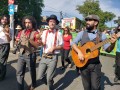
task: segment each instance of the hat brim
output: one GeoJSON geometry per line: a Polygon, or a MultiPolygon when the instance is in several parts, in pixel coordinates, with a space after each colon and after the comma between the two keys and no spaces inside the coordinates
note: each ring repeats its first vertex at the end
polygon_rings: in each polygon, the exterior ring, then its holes
{"type": "Polygon", "coordinates": [[[85,21],[90,20],[91,20],[100,21],[98,20],[93,18],[87,17],[86,16],[85,21]]]}
{"type": "Polygon", "coordinates": [[[14,28],[17,29],[23,29],[21,28],[14,28]]]}
{"type": "Polygon", "coordinates": [[[49,18],[51,17],[47,18],[47,20],[45,21],[49,22],[49,20],[54,19],[55,20],[57,25],[59,24],[59,21],[57,19],[53,18],[49,18]]]}

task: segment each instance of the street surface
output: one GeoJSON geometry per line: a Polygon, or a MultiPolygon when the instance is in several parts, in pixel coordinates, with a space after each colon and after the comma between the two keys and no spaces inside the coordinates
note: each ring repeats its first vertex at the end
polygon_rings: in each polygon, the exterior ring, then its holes
{"type": "MultiPolygon", "coordinates": [[[[59,56],[59,61],[58,63],[56,72],[54,80],[54,84],[55,90],[84,90],[82,85],[81,78],[81,77],[77,75],[75,70],[75,66],[71,67],[73,68],[68,68],[68,66],[66,70],[60,70],[61,63],[60,60],[61,60],[59,56]]],[[[114,80],[114,59],[115,61],[114,57],[108,56],[100,56],[100,58],[102,65],[102,78],[101,82],[102,86],[101,85],[101,90],[120,90],[120,80],[118,83],[114,83],[113,78],[114,80]]],[[[0,82],[0,90],[17,90],[16,79],[16,71],[17,55],[15,55],[11,53],[10,53],[8,61],[7,70],[7,74],[5,80],[0,82]]],[[[30,85],[31,81],[29,71],[28,73],[28,69],[26,70],[25,79],[25,90],[27,90],[28,85],[30,85]]],[[[42,82],[38,80],[37,82],[38,85],[35,90],[47,90],[46,85],[42,82]]],[[[36,68],[38,72],[38,63],[39,63],[37,60],[37,68],[36,68]]]]}

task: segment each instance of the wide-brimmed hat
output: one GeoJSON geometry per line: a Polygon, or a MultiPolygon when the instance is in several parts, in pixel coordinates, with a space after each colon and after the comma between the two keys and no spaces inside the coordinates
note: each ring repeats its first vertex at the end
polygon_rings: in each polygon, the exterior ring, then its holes
{"type": "Polygon", "coordinates": [[[56,15],[50,15],[52,16],[48,17],[46,21],[49,22],[49,20],[54,19],[55,20],[57,25],[59,24],[59,22],[56,15]]]}
{"type": "Polygon", "coordinates": [[[19,25],[16,25],[18,26],[14,29],[21,29],[23,28],[19,25]]]}
{"type": "Polygon", "coordinates": [[[87,20],[92,19],[98,21],[101,19],[97,16],[99,15],[89,15],[85,18],[86,22],[87,20]]]}

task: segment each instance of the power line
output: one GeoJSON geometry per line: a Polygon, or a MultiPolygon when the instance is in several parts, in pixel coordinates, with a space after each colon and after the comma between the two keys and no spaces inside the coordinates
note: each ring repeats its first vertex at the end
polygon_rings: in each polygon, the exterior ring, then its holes
{"type": "Polygon", "coordinates": [[[48,12],[60,13],[61,12],[51,11],[47,11],[43,10],[41,11],[48,12]]]}
{"type": "Polygon", "coordinates": [[[51,7],[47,5],[44,6],[55,10],[56,10],[60,12],[60,10],[58,10],[55,8],[51,7]]]}

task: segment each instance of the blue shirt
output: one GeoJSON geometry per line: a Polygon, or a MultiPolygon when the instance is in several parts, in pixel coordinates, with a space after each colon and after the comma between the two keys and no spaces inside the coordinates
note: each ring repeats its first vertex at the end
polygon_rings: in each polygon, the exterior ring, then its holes
{"type": "Polygon", "coordinates": [[[120,52],[120,38],[118,38],[117,43],[117,48],[116,52],[120,52]]]}
{"type": "MultiPolygon", "coordinates": [[[[74,44],[78,44],[78,42],[82,42],[81,41],[83,34],[84,31],[82,31],[78,33],[76,38],[71,42],[71,46],[74,44]]],[[[91,41],[96,38],[97,34],[97,30],[93,31],[96,33],[92,34],[94,33],[88,33],[88,36],[91,41]]],[[[106,36],[106,35],[102,33],[101,38],[102,42],[103,41],[108,38],[106,36]]],[[[105,44],[103,47],[105,51],[110,45],[110,43],[105,44]]]]}

